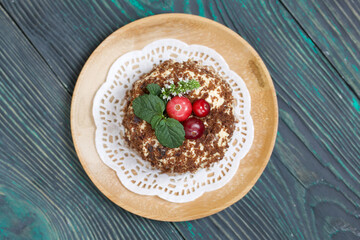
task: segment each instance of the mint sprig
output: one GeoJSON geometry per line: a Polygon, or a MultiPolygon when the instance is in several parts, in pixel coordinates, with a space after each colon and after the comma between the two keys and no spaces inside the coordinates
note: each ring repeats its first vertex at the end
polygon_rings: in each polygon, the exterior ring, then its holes
{"type": "Polygon", "coordinates": [[[149,94],[144,94],[134,99],[132,106],[134,110],[134,114],[141,119],[142,119],[151,124],[152,128],[155,130],[155,134],[159,142],[164,146],[171,148],[175,148],[181,146],[185,138],[185,132],[182,124],[178,121],[174,119],[170,118],[166,118],[163,114],[165,108],[165,104],[160,97],[149,94]]]}
{"type": "Polygon", "coordinates": [[[176,96],[180,96],[193,90],[201,86],[197,80],[182,80],[177,83],[177,87],[173,83],[162,88],[157,84],[148,84],[146,88],[150,94],[145,94],[138,97],[133,100],[132,106],[134,110],[134,114],[141,119],[151,124],[152,128],[155,130],[155,134],[159,142],[165,147],[174,148],[181,146],[185,139],[185,133],[183,125],[175,119],[165,117],[164,113],[166,101],[171,99],[171,95],[176,96]]]}

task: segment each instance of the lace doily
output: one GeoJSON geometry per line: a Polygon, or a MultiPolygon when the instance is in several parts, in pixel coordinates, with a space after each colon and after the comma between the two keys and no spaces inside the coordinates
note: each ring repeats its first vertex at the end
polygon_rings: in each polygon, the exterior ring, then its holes
{"type": "Polygon", "coordinates": [[[97,152],[104,163],[115,171],[122,184],[129,190],[142,195],[156,195],[166,200],[179,203],[191,201],[199,197],[204,193],[218,189],[225,185],[234,175],[238,169],[240,161],[248,152],[252,143],[254,134],[253,123],[250,114],[250,95],[243,80],[235,72],[231,71],[223,58],[215,51],[207,47],[199,45],[188,45],[178,40],[172,39],[162,39],[149,44],[141,50],[130,52],[122,56],[114,62],[108,73],[106,81],[97,92],[93,104],[93,115],[96,126],[96,133],[95,140],[97,152]],[[228,81],[232,88],[235,101],[235,116],[238,121],[227,151],[223,159],[208,169],[201,169],[194,173],[176,174],[172,176],[162,173],[153,168],[134,151],[128,148],[124,138],[124,129],[122,125],[123,111],[126,101],[124,97],[127,91],[131,89],[133,83],[142,75],[151,71],[154,65],[169,59],[180,62],[192,59],[212,68],[228,81]]]}

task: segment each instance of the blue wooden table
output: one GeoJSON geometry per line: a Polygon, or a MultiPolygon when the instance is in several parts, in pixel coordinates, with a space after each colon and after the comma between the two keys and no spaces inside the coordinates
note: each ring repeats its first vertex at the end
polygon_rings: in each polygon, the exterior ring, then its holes
{"type": "Polygon", "coordinates": [[[105,1],[80,0],[66,1],[41,0],[37,1],[13,0],[0,0],[0,239],[340,239],[360,239],[360,1],[320,0],[218,1],[214,0],[180,1],[113,0],[105,1]],[[85,173],[75,153],[71,136],[69,119],[71,96],[80,70],[91,53],[107,36],[120,27],[132,21],[151,15],[167,12],[183,12],[203,16],[222,23],[237,32],[255,48],[269,69],[276,88],[279,106],[279,128],[275,148],[267,168],[252,190],[240,201],[220,213],[203,219],[187,222],[159,222],[136,216],[115,205],[97,190],[85,173]]]}

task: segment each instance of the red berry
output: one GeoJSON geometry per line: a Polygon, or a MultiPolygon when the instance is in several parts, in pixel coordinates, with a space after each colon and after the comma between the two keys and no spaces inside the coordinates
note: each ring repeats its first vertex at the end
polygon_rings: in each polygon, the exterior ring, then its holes
{"type": "Polygon", "coordinates": [[[175,119],[181,122],[182,121],[186,120],[190,115],[192,111],[192,106],[190,101],[186,97],[182,97],[176,96],[173,98],[167,103],[166,110],[169,116],[170,117],[175,119]]]}
{"type": "Polygon", "coordinates": [[[196,100],[193,104],[193,111],[196,116],[200,117],[204,117],[208,115],[210,111],[210,106],[208,102],[203,99],[198,99],[200,100],[196,100]]]}
{"type": "Polygon", "coordinates": [[[199,138],[203,135],[205,127],[203,123],[200,119],[194,118],[190,118],[183,122],[183,124],[185,132],[185,138],[190,139],[195,139],[199,138]]]}

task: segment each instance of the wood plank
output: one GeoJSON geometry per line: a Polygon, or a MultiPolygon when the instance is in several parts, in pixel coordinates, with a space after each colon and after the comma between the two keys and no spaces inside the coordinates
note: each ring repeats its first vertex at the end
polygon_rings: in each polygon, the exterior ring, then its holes
{"type": "Polygon", "coordinates": [[[359,98],[360,94],[360,41],[360,2],[356,0],[333,1],[315,0],[302,0],[298,1],[281,1],[290,12],[320,50],[337,70],[345,81],[349,84],[359,98]]]}
{"type": "Polygon", "coordinates": [[[325,62],[327,61],[323,56],[318,54],[319,51],[282,6],[277,3],[260,4],[253,2],[244,2],[239,8],[219,4],[219,12],[223,14],[224,22],[236,30],[256,48],[268,66],[274,79],[279,101],[281,121],[287,128],[280,125],[278,134],[284,138],[278,138],[275,150],[279,158],[299,181],[316,197],[321,192],[330,193],[335,197],[327,210],[320,214],[327,219],[327,223],[339,229],[343,226],[344,232],[349,231],[353,239],[359,237],[359,222],[356,217],[359,210],[359,150],[356,143],[359,139],[359,111],[353,107],[353,101],[358,102],[358,98],[343,84],[339,75],[325,62]],[[354,211],[350,218],[357,222],[352,232],[344,226],[347,218],[345,213],[354,211]],[[337,212],[338,208],[342,209],[343,215],[339,214],[337,218],[325,217],[333,211],[337,212]],[[323,190],[316,191],[310,189],[318,187],[323,190]],[[289,137],[294,134],[300,141],[289,137]],[[346,109],[341,116],[343,105],[346,109]],[[338,194],[332,194],[335,188],[338,194]],[[272,19],[270,23],[267,19],[272,19]],[[346,201],[341,199],[351,199],[346,201]]]}
{"type": "MultiPolygon", "coordinates": [[[[299,231],[312,239],[310,233],[328,240],[339,231],[355,239],[358,235],[358,218],[355,217],[355,226],[345,224],[354,218],[359,211],[359,150],[356,144],[359,140],[359,99],[355,96],[314,43],[279,2],[251,1],[232,2],[222,1],[199,1],[186,4],[176,1],[171,1],[162,9],[148,2],[138,2],[133,6],[130,2],[100,3],[92,4],[86,1],[81,4],[75,1],[69,3],[57,2],[55,6],[40,1],[36,7],[18,1],[13,3],[4,1],[4,5],[33,43],[41,44],[51,39],[61,51],[55,51],[50,48],[45,51],[39,50],[45,59],[68,59],[70,68],[56,60],[52,60],[55,68],[69,70],[73,78],[64,80],[72,83],[89,53],[89,48],[95,46],[125,18],[129,21],[155,13],[172,11],[199,14],[217,20],[236,31],[254,46],[266,63],[273,77],[279,98],[281,125],[279,133],[283,140],[278,139],[275,149],[276,158],[272,158],[271,162],[278,161],[282,163],[308,192],[314,202],[312,206],[298,205],[307,210],[299,211],[304,217],[299,217],[295,224],[301,225],[299,231]],[[76,39],[88,40],[88,47],[71,50],[79,57],[75,60],[65,48],[74,48],[75,44],[65,44],[67,39],[71,39],[76,44],[76,39]],[[57,13],[75,16],[71,21],[80,26],[80,31],[69,31],[70,24],[58,14],[50,14],[55,8],[57,13]],[[334,203],[318,210],[314,207],[330,200],[318,196],[330,191],[334,203]],[[40,13],[42,17],[37,24],[29,23],[26,19],[40,13]],[[316,221],[305,221],[310,214],[316,215],[316,221]],[[61,33],[62,37],[53,38],[54,30],[61,33]],[[80,25],[84,21],[88,22],[86,26],[80,25]],[[91,16],[92,10],[97,13],[91,16]],[[122,13],[117,16],[114,12],[122,13]],[[335,216],[328,215],[335,212],[335,216]],[[303,212],[309,212],[306,216],[303,212]]],[[[185,224],[175,224],[186,237],[199,237],[199,232],[203,237],[244,236],[233,233],[226,235],[229,229],[233,232],[241,231],[245,233],[252,230],[257,234],[251,235],[266,238],[266,232],[258,228],[256,224],[266,216],[269,220],[272,236],[287,236],[289,226],[293,226],[291,220],[283,221],[282,228],[278,228],[276,213],[280,210],[271,208],[281,207],[283,203],[274,201],[263,211],[264,215],[255,215],[261,211],[257,205],[251,208],[242,219],[248,220],[238,225],[231,214],[216,214],[216,225],[212,217],[200,220],[199,226],[189,229],[185,224]],[[217,235],[205,235],[210,232],[206,224],[216,229],[217,235]],[[249,221],[253,215],[260,216],[249,221]]],[[[265,203],[273,196],[265,198],[264,191],[275,186],[282,190],[283,186],[269,176],[271,183],[265,186],[252,198],[262,198],[265,203]]],[[[243,200],[236,204],[241,210],[246,205],[243,200]]],[[[292,197],[298,201],[301,195],[294,193],[292,197]]],[[[278,192],[279,199],[287,194],[278,192]]],[[[283,178],[286,184],[292,179],[283,178]]],[[[282,214],[287,215],[294,210],[290,208],[289,212],[282,214]]],[[[288,190],[292,188],[289,182],[288,190]]]]}
{"type": "Polygon", "coordinates": [[[92,5],[88,2],[75,1],[66,3],[61,1],[30,1],[26,2],[16,1],[3,1],[2,3],[9,13],[17,20],[24,21],[20,25],[21,30],[25,33],[31,42],[41,54],[52,70],[65,86],[69,92],[72,92],[78,75],[87,58],[102,40],[118,28],[131,21],[121,8],[115,6],[121,7],[122,3],[102,2],[96,2],[92,5]],[[16,11],[16,15],[11,13],[16,11]],[[97,4],[101,5],[98,8],[97,4]]]}
{"type": "Polygon", "coordinates": [[[153,221],[136,216],[116,206],[100,193],[87,177],[76,156],[71,138],[69,122],[70,96],[56,78],[47,65],[11,20],[1,8],[0,19],[1,32],[0,41],[0,159],[0,239],[105,239],[117,238],[126,239],[183,239],[171,223],[153,221]]]}
{"type": "MultiPolygon", "coordinates": [[[[182,231],[185,237],[191,239],[331,239],[334,235],[340,233],[339,229],[341,225],[351,239],[356,238],[358,232],[352,232],[351,228],[356,228],[356,223],[352,222],[350,218],[337,227],[328,223],[327,218],[332,216],[326,213],[326,207],[332,204],[322,203],[326,198],[317,199],[302,186],[289,172],[279,159],[275,153],[270,163],[260,179],[252,190],[240,201],[216,215],[211,216],[207,218],[178,224],[179,230],[188,229],[188,232],[182,231]]],[[[343,219],[348,215],[344,210],[339,217],[343,219]]]]}
{"type": "Polygon", "coordinates": [[[359,150],[356,143],[360,140],[359,122],[360,110],[353,106],[353,101],[359,101],[333,68],[326,64],[326,59],[321,55],[316,47],[282,6],[279,2],[272,4],[258,4],[250,1],[239,8],[232,8],[226,5],[219,5],[221,12],[227,11],[228,15],[224,15],[224,22],[236,29],[255,47],[262,56],[270,70],[277,90],[278,98],[284,102],[280,107],[287,107],[285,111],[280,111],[281,118],[295,130],[298,126],[293,122],[296,120],[303,123],[296,133],[310,150],[312,144],[317,143],[316,150],[328,153],[329,164],[334,164],[339,160],[345,160],[344,165],[339,167],[349,174],[348,180],[355,184],[358,177],[359,150]],[[267,17],[283,24],[277,25],[261,21],[267,17]],[[235,15],[242,16],[236,19],[235,15]],[[258,11],[250,11],[255,8],[258,11]]]}

